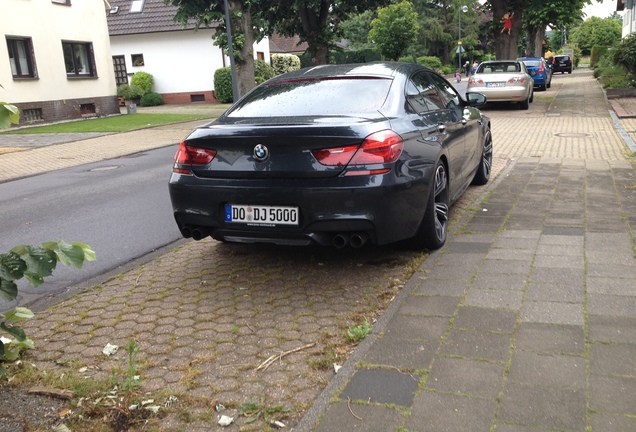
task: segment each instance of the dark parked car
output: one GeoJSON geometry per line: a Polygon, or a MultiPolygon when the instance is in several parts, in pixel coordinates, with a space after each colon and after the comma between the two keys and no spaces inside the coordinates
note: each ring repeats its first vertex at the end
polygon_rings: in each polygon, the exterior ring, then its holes
{"type": "Polygon", "coordinates": [[[484,184],[489,180],[492,158],[492,142],[489,119],[474,107],[486,103],[485,95],[469,92],[465,101],[444,78],[427,68],[415,64],[380,62],[381,63],[318,66],[280,75],[256,87],[214,121],[193,131],[181,144],[176,154],[169,189],[176,222],[184,237],[199,240],[210,235],[215,239],[229,242],[304,245],[312,244],[359,247],[368,242],[378,245],[408,239],[413,247],[434,249],[443,246],[447,235],[449,207],[471,183],[484,184]]]}
{"type": "Polygon", "coordinates": [[[534,87],[539,87],[540,90],[545,90],[551,86],[552,71],[543,58],[539,57],[525,57],[517,59],[524,62],[529,73],[532,77],[534,82],[534,87]]]}
{"type": "Polygon", "coordinates": [[[566,72],[570,74],[572,73],[572,58],[568,55],[556,55],[552,57],[552,72],[561,72],[562,74],[566,72]]]}

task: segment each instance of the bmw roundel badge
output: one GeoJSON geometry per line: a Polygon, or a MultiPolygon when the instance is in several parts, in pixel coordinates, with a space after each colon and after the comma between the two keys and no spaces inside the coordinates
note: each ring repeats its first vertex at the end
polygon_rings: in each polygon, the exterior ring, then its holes
{"type": "Polygon", "coordinates": [[[269,155],[269,151],[267,147],[265,145],[259,144],[254,147],[253,154],[256,159],[260,161],[263,161],[267,159],[269,155]]]}

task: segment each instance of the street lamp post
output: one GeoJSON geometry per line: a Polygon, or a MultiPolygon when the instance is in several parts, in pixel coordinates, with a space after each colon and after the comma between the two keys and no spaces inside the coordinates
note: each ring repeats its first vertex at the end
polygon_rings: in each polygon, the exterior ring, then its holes
{"type": "Polygon", "coordinates": [[[464,5],[458,9],[458,45],[457,49],[458,57],[458,67],[461,74],[463,71],[461,59],[461,54],[463,50],[461,39],[461,12],[462,12],[466,13],[468,10],[468,6],[464,5]]]}

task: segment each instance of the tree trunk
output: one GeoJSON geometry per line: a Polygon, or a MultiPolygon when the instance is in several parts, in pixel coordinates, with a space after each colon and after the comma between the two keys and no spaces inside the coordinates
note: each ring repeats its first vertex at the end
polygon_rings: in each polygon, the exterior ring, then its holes
{"type": "Polygon", "coordinates": [[[237,85],[239,98],[255,87],[255,74],[253,48],[254,42],[254,35],[251,20],[251,13],[249,9],[245,7],[241,1],[234,1],[229,3],[230,11],[239,11],[241,18],[238,23],[241,31],[244,37],[244,43],[239,52],[242,60],[237,68],[237,85]]]}
{"type": "Polygon", "coordinates": [[[319,65],[328,64],[329,56],[329,45],[327,41],[327,37],[323,35],[323,31],[330,31],[326,28],[326,24],[329,13],[329,4],[326,0],[321,0],[318,13],[308,5],[299,8],[299,16],[308,46],[308,52],[311,54],[310,61],[312,65],[319,65]]]}
{"type": "Polygon", "coordinates": [[[519,56],[517,51],[521,32],[522,22],[522,1],[491,0],[493,15],[493,21],[499,24],[499,29],[495,34],[495,55],[498,60],[504,60],[515,59],[519,56]],[[512,18],[512,25],[509,32],[504,27],[502,20],[506,13],[510,13],[514,11],[512,18]]]}

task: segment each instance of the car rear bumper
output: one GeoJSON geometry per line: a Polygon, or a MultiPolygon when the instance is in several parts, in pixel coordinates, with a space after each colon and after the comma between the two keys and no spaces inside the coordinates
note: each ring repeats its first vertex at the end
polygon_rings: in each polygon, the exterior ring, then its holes
{"type": "Polygon", "coordinates": [[[349,245],[358,246],[367,241],[376,244],[385,244],[412,237],[416,232],[424,214],[433,166],[420,178],[397,176],[392,172],[384,175],[351,177],[334,177],[325,184],[325,179],[321,179],[320,187],[314,187],[311,180],[289,180],[269,181],[267,187],[251,182],[233,180],[203,179],[190,175],[172,174],[169,190],[176,222],[184,237],[191,237],[197,240],[209,235],[218,240],[251,243],[271,243],[289,245],[306,245],[314,243],[339,247],[349,245]],[[225,222],[225,204],[238,204],[254,206],[290,206],[299,208],[299,225],[268,225],[225,222]]]}
{"type": "Polygon", "coordinates": [[[529,97],[529,89],[521,86],[513,86],[515,87],[510,87],[494,89],[485,87],[470,87],[468,91],[482,93],[487,97],[487,101],[492,102],[518,101],[522,101],[529,97]]]}

